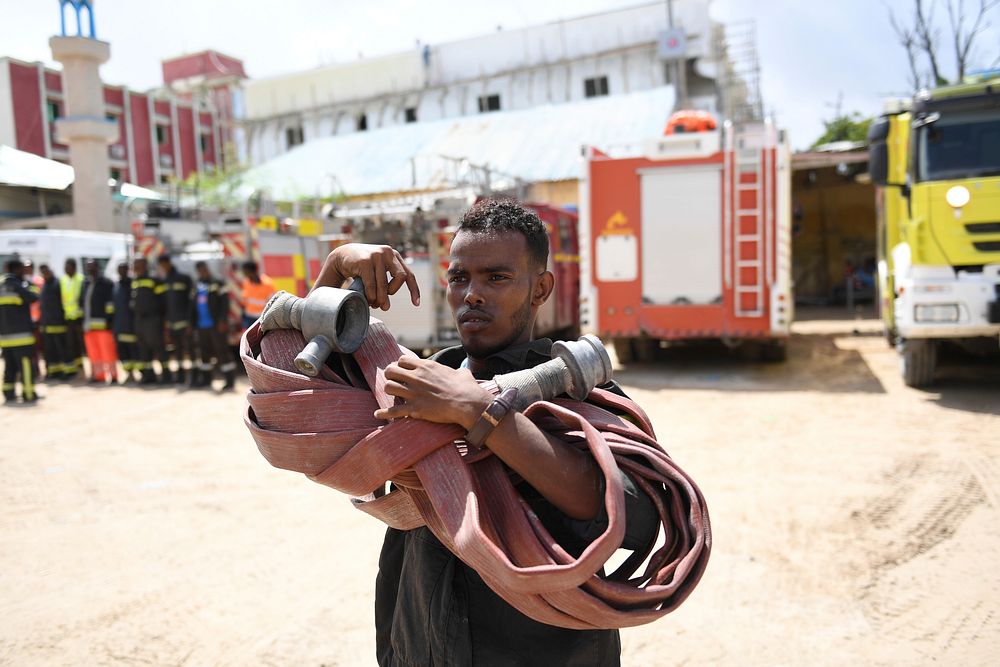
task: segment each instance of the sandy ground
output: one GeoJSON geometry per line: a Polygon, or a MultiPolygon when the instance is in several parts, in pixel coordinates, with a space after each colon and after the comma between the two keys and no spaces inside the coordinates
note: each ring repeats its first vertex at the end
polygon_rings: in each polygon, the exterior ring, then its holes
{"type": "MultiPolygon", "coordinates": [[[[716,545],[704,580],[684,607],[653,625],[622,631],[625,665],[841,665],[996,664],[1000,637],[1000,367],[976,364],[946,369],[934,391],[908,390],[898,378],[897,360],[871,322],[799,323],[787,365],[743,363],[713,349],[667,350],[657,362],[622,368],[618,378],[652,416],[661,441],[699,483],[709,501],[716,545]]],[[[383,529],[331,490],[265,464],[242,425],[243,395],[56,385],[39,407],[0,409],[0,527],[0,664],[21,665],[373,665],[372,602],[376,560],[383,529]]]]}

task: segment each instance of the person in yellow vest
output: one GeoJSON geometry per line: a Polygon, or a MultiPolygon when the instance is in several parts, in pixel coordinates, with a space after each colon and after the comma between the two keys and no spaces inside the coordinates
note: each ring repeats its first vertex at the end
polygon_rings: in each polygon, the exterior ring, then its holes
{"type": "Polygon", "coordinates": [[[83,310],[81,306],[84,278],[77,270],[77,262],[71,258],[66,260],[64,267],[65,274],[60,278],[60,286],[65,322],[67,327],[69,368],[63,369],[67,376],[73,376],[82,369],[84,345],[83,336],[83,310]]]}
{"type": "Polygon", "coordinates": [[[271,279],[266,275],[259,273],[258,264],[252,261],[247,261],[242,266],[242,270],[245,277],[241,290],[243,313],[243,321],[244,329],[249,328],[261,315],[268,301],[277,291],[271,279]]]}

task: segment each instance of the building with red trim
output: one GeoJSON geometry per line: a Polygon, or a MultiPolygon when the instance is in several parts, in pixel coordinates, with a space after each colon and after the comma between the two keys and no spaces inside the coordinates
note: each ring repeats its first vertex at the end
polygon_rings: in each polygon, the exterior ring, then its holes
{"type": "MultiPolygon", "coordinates": [[[[105,112],[108,119],[116,121],[120,131],[117,141],[108,146],[111,178],[144,186],[155,185],[185,178],[195,171],[206,171],[222,165],[228,144],[233,141],[232,119],[238,107],[238,85],[245,75],[241,61],[213,51],[204,51],[162,61],[165,88],[141,93],[122,86],[104,85],[105,112]]],[[[56,140],[55,120],[64,115],[62,73],[38,63],[30,63],[7,57],[0,57],[0,143],[44,157],[69,163],[69,148],[56,140]]]]}

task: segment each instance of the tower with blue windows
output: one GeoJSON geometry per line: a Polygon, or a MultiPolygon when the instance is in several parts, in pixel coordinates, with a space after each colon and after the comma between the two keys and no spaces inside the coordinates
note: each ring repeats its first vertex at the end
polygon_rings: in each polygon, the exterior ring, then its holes
{"type": "Polygon", "coordinates": [[[75,11],[76,23],[77,29],[76,36],[96,39],[96,35],[93,6],[92,0],[59,0],[60,4],[61,36],[65,37],[70,36],[67,32],[67,24],[66,20],[67,8],[70,8],[75,11]],[[85,28],[89,28],[89,34],[85,34],[85,28]]]}
{"type": "Polygon", "coordinates": [[[96,38],[94,10],[95,0],[59,0],[61,34],[50,38],[49,42],[53,57],[63,65],[62,80],[66,114],[55,123],[57,140],[69,146],[70,161],[75,173],[73,188],[73,215],[76,228],[97,231],[118,231],[113,215],[111,193],[108,183],[109,175],[108,145],[118,140],[119,130],[116,122],[106,118],[103,87],[98,68],[110,59],[110,44],[96,38]],[[67,27],[72,31],[75,16],[76,34],[68,34],[67,27]]]}

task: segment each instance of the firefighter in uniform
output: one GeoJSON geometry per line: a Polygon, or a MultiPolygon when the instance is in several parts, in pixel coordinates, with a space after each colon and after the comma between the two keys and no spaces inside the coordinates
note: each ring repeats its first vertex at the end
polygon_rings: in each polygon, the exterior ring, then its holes
{"type": "Polygon", "coordinates": [[[191,383],[191,387],[211,387],[213,368],[212,360],[214,356],[216,366],[225,379],[224,391],[234,388],[236,365],[227,341],[228,326],[229,296],[225,283],[212,276],[206,263],[201,260],[195,264],[197,275],[195,303],[192,318],[196,325],[197,341],[200,358],[191,383]]]}
{"type": "Polygon", "coordinates": [[[133,266],[135,277],[132,282],[131,303],[138,349],[138,368],[141,373],[141,384],[152,384],[157,382],[157,376],[153,364],[154,359],[159,360],[166,374],[166,353],[163,338],[164,287],[159,279],[149,275],[147,260],[141,257],[135,259],[133,266]]]}
{"type": "Polygon", "coordinates": [[[166,325],[170,343],[168,350],[169,356],[176,359],[177,365],[176,375],[165,367],[164,374],[179,384],[187,383],[187,373],[193,361],[191,315],[193,308],[193,282],[190,276],[180,273],[173,265],[169,255],[161,255],[158,260],[158,266],[164,281],[166,325]]]}
{"type": "Polygon", "coordinates": [[[2,387],[5,403],[12,404],[17,401],[16,384],[19,377],[22,385],[22,399],[25,404],[32,404],[38,399],[35,389],[35,378],[37,374],[34,361],[35,338],[33,333],[30,306],[38,298],[23,277],[24,268],[19,258],[8,261],[3,281],[0,285],[0,346],[4,363],[2,387]]]}
{"type": "Polygon", "coordinates": [[[122,262],[117,267],[119,282],[115,285],[112,302],[113,306],[113,331],[115,339],[117,355],[125,372],[125,381],[130,382],[134,380],[133,371],[137,370],[141,372],[131,301],[132,283],[127,263],[122,262]]]}
{"type": "Polygon", "coordinates": [[[114,285],[111,280],[101,274],[97,262],[91,259],[85,263],[86,280],[83,287],[82,308],[84,315],[84,335],[87,354],[91,364],[91,382],[103,384],[109,380],[117,385],[117,357],[114,338],[111,328],[114,309],[113,300],[114,285]]]}
{"type": "Polygon", "coordinates": [[[44,281],[40,297],[40,325],[42,337],[47,380],[59,380],[72,378],[74,371],[70,356],[68,330],[64,316],[60,282],[47,264],[42,264],[39,269],[44,281]]]}
{"type": "Polygon", "coordinates": [[[82,321],[83,315],[81,304],[83,277],[77,270],[77,262],[71,258],[66,260],[64,267],[66,273],[60,279],[61,294],[65,321],[67,328],[67,337],[69,361],[70,366],[67,375],[71,377],[81,371],[82,367],[84,346],[82,321]]]}

